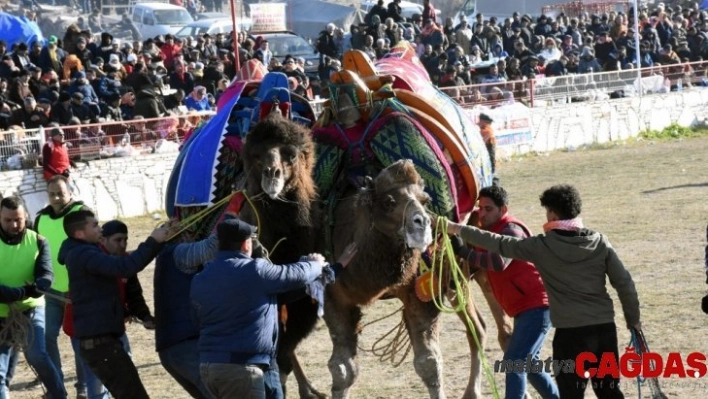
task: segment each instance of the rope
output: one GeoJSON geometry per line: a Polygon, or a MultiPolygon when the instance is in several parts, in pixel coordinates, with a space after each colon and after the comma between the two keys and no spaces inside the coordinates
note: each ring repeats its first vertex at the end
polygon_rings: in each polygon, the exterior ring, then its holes
{"type": "MultiPolygon", "coordinates": [[[[644,333],[640,330],[633,327],[630,329],[631,335],[631,339],[628,345],[629,348],[634,348],[636,353],[642,358],[644,353],[650,352],[644,333]]],[[[643,382],[646,382],[649,387],[651,396],[652,399],[667,399],[667,397],[661,390],[659,383],[658,378],[651,378],[643,379],[640,374],[636,377],[637,381],[639,399],[641,399],[641,387],[643,382]]],[[[654,361],[650,361],[649,366],[650,370],[656,370],[656,365],[654,361]]]]}
{"type": "MultiPolygon", "coordinates": [[[[357,344],[361,351],[371,353],[378,357],[380,362],[385,362],[390,361],[394,367],[400,366],[407,357],[412,347],[409,335],[406,330],[403,318],[398,324],[372,344],[371,349],[366,349],[357,344]],[[389,343],[384,345],[380,345],[384,340],[394,334],[389,343]],[[396,355],[403,350],[405,350],[404,354],[396,361],[396,355]]],[[[403,306],[386,315],[365,324],[358,329],[357,333],[361,333],[365,327],[387,319],[401,312],[404,308],[403,306]]]]}
{"type": "Polygon", "coordinates": [[[463,312],[469,330],[477,346],[484,373],[492,390],[494,399],[499,399],[500,395],[491,369],[473,323],[466,309],[468,299],[466,295],[457,295],[458,304],[454,307],[449,307],[444,304],[444,298],[443,281],[452,282],[456,293],[469,293],[467,286],[467,277],[457,263],[447,231],[447,219],[439,215],[436,219],[434,237],[441,237],[440,241],[436,242],[432,248],[431,267],[431,272],[435,276],[440,276],[437,280],[438,287],[436,292],[434,285],[436,279],[430,278],[430,289],[433,293],[433,303],[443,313],[458,313],[463,312]],[[446,265],[450,267],[446,269],[446,265]]]}
{"type": "Polygon", "coordinates": [[[8,306],[9,310],[8,314],[4,319],[2,325],[0,328],[0,343],[13,347],[16,349],[24,349],[30,346],[34,338],[32,325],[29,317],[28,317],[20,310],[18,306],[12,304],[8,306]]]}
{"type": "MultiPolygon", "coordinates": [[[[255,214],[257,225],[256,225],[258,233],[260,233],[261,227],[261,221],[257,210],[250,197],[246,194],[246,190],[238,190],[240,191],[235,191],[213,204],[193,214],[177,223],[179,230],[168,237],[167,241],[170,241],[184,232],[206,216],[218,209],[223,205],[228,203],[235,194],[242,194],[255,214]]],[[[162,224],[165,222],[161,222],[158,224],[162,224]]],[[[280,240],[275,246],[280,243],[280,240]]]]}

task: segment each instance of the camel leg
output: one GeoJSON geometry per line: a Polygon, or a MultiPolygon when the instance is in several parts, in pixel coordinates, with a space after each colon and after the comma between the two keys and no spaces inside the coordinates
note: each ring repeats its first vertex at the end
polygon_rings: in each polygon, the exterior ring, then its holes
{"type": "Polygon", "coordinates": [[[432,302],[425,303],[418,300],[411,285],[410,290],[405,293],[402,299],[404,305],[403,314],[404,322],[409,333],[414,355],[414,365],[416,372],[422,379],[429,393],[430,399],[442,399],[446,397],[444,392],[442,368],[443,364],[439,343],[439,311],[432,302]]]}
{"type": "Polygon", "coordinates": [[[498,340],[502,351],[506,351],[507,346],[511,336],[513,328],[513,319],[506,315],[493,294],[487,276],[486,271],[481,270],[474,275],[474,278],[481,288],[497,326],[498,336],[498,340]]]}
{"type": "Polygon", "coordinates": [[[325,312],[324,317],[333,345],[332,354],[327,364],[332,377],[332,399],[348,399],[350,389],[357,377],[359,372],[356,360],[359,323],[362,317],[361,307],[346,303],[343,299],[344,295],[340,285],[328,286],[324,307],[325,312]]]}
{"type": "MultiPolygon", "coordinates": [[[[482,366],[480,354],[484,349],[486,338],[486,326],[482,317],[475,305],[472,299],[471,290],[471,286],[467,285],[467,292],[462,294],[467,296],[466,308],[456,314],[462,321],[465,326],[467,340],[470,352],[470,374],[467,387],[462,399],[477,399],[482,397],[481,391],[482,375],[482,366]],[[481,349],[476,343],[468,324],[468,317],[471,322],[481,346],[481,349]]],[[[448,290],[447,296],[453,307],[457,306],[459,302],[458,295],[454,290],[448,290]]]]}
{"type": "Polygon", "coordinates": [[[280,340],[278,351],[278,364],[280,371],[280,376],[284,394],[285,395],[287,379],[292,371],[296,379],[300,398],[311,399],[323,399],[328,396],[316,390],[307,377],[295,353],[296,348],[307,336],[313,330],[317,320],[316,309],[317,305],[312,303],[311,299],[307,297],[291,303],[287,305],[288,315],[287,321],[284,327],[281,326],[280,340]]]}

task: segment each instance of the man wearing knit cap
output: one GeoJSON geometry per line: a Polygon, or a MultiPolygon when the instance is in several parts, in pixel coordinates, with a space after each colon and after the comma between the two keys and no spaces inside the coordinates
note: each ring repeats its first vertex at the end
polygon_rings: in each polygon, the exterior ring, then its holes
{"type": "Polygon", "coordinates": [[[217,231],[219,250],[214,261],[207,264],[204,270],[193,278],[191,286],[191,298],[194,315],[200,327],[198,347],[200,358],[200,374],[205,385],[214,398],[265,398],[264,374],[276,354],[278,330],[277,294],[302,288],[320,277],[324,271],[335,274],[349,263],[355,252],[351,249],[345,252],[339,262],[328,271],[322,254],[310,254],[299,262],[287,265],[275,265],[264,259],[251,259],[256,228],[238,219],[230,219],[218,224],[217,231]]]}

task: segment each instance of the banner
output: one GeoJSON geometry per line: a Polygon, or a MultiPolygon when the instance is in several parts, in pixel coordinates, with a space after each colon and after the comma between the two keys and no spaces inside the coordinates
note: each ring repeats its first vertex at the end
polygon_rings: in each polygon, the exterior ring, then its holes
{"type": "Polygon", "coordinates": [[[286,25],[286,3],[258,3],[258,4],[249,4],[251,14],[252,26],[251,30],[254,32],[259,32],[282,31],[287,30],[286,25]]]}
{"type": "Polygon", "coordinates": [[[533,146],[534,138],[530,109],[522,103],[514,102],[516,103],[503,105],[495,108],[490,108],[482,106],[477,106],[471,109],[466,109],[466,111],[475,121],[479,120],[479,114],[484,113],[491,117],[498,148],[502,150],[507,156],[524,152],[520,147],[525,146],[533,146]]]}

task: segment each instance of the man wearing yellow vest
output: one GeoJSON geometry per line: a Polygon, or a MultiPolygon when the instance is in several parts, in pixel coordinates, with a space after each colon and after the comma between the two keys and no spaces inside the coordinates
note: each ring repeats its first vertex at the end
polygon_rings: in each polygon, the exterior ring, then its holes
{"type": "MultiPolygon", "coordinates": [[[[53,279],[49,244],[45,238],[26,228],[27,212],[22,199],[14,196],[0,200],[0,322],[3,322],[16,311],[20,311],[31,320],[32,329],[28,338],[28,345],[25,351],[27,360],[37,373],[52,399],[65,399],[66,395],[62,379],[46,351],[45,337],[45,301],[40,291],[48,290],[53,279]]],[[[7,372],[10,365],[10,358],[14,349],[6,343],[0,343],[0,399],[9,398],[6,384],[7,372]]]]}
{"type": "MultiPolygon", "coordinates": [[[[58,263],[58,253],[62,243],[67,237],[63,227],[64,216],[79,210],[88,209],[81,201],[73,201],[67,178],[61,175],[55,175],[47,181],[47,188],[49,205],[40,211],[35,220],[34,227],[37,232],[48,240],[51,250],[51,263],[54,274],[54,281],[49,292],[54,295],[46,298],[46,347],[51,359],[63,380],[63,375],[60,355],[57,341],[64,317],[65,303],[57,298],[66,297],[68,292],[68,273],[66,267],[58,263]]],[[[77,390],[77,399],[86,398],[86,385],[84,375],[84,365],[79,355],[74,353],[77,373],[77,381],[75,385],[77,390]]]]}

